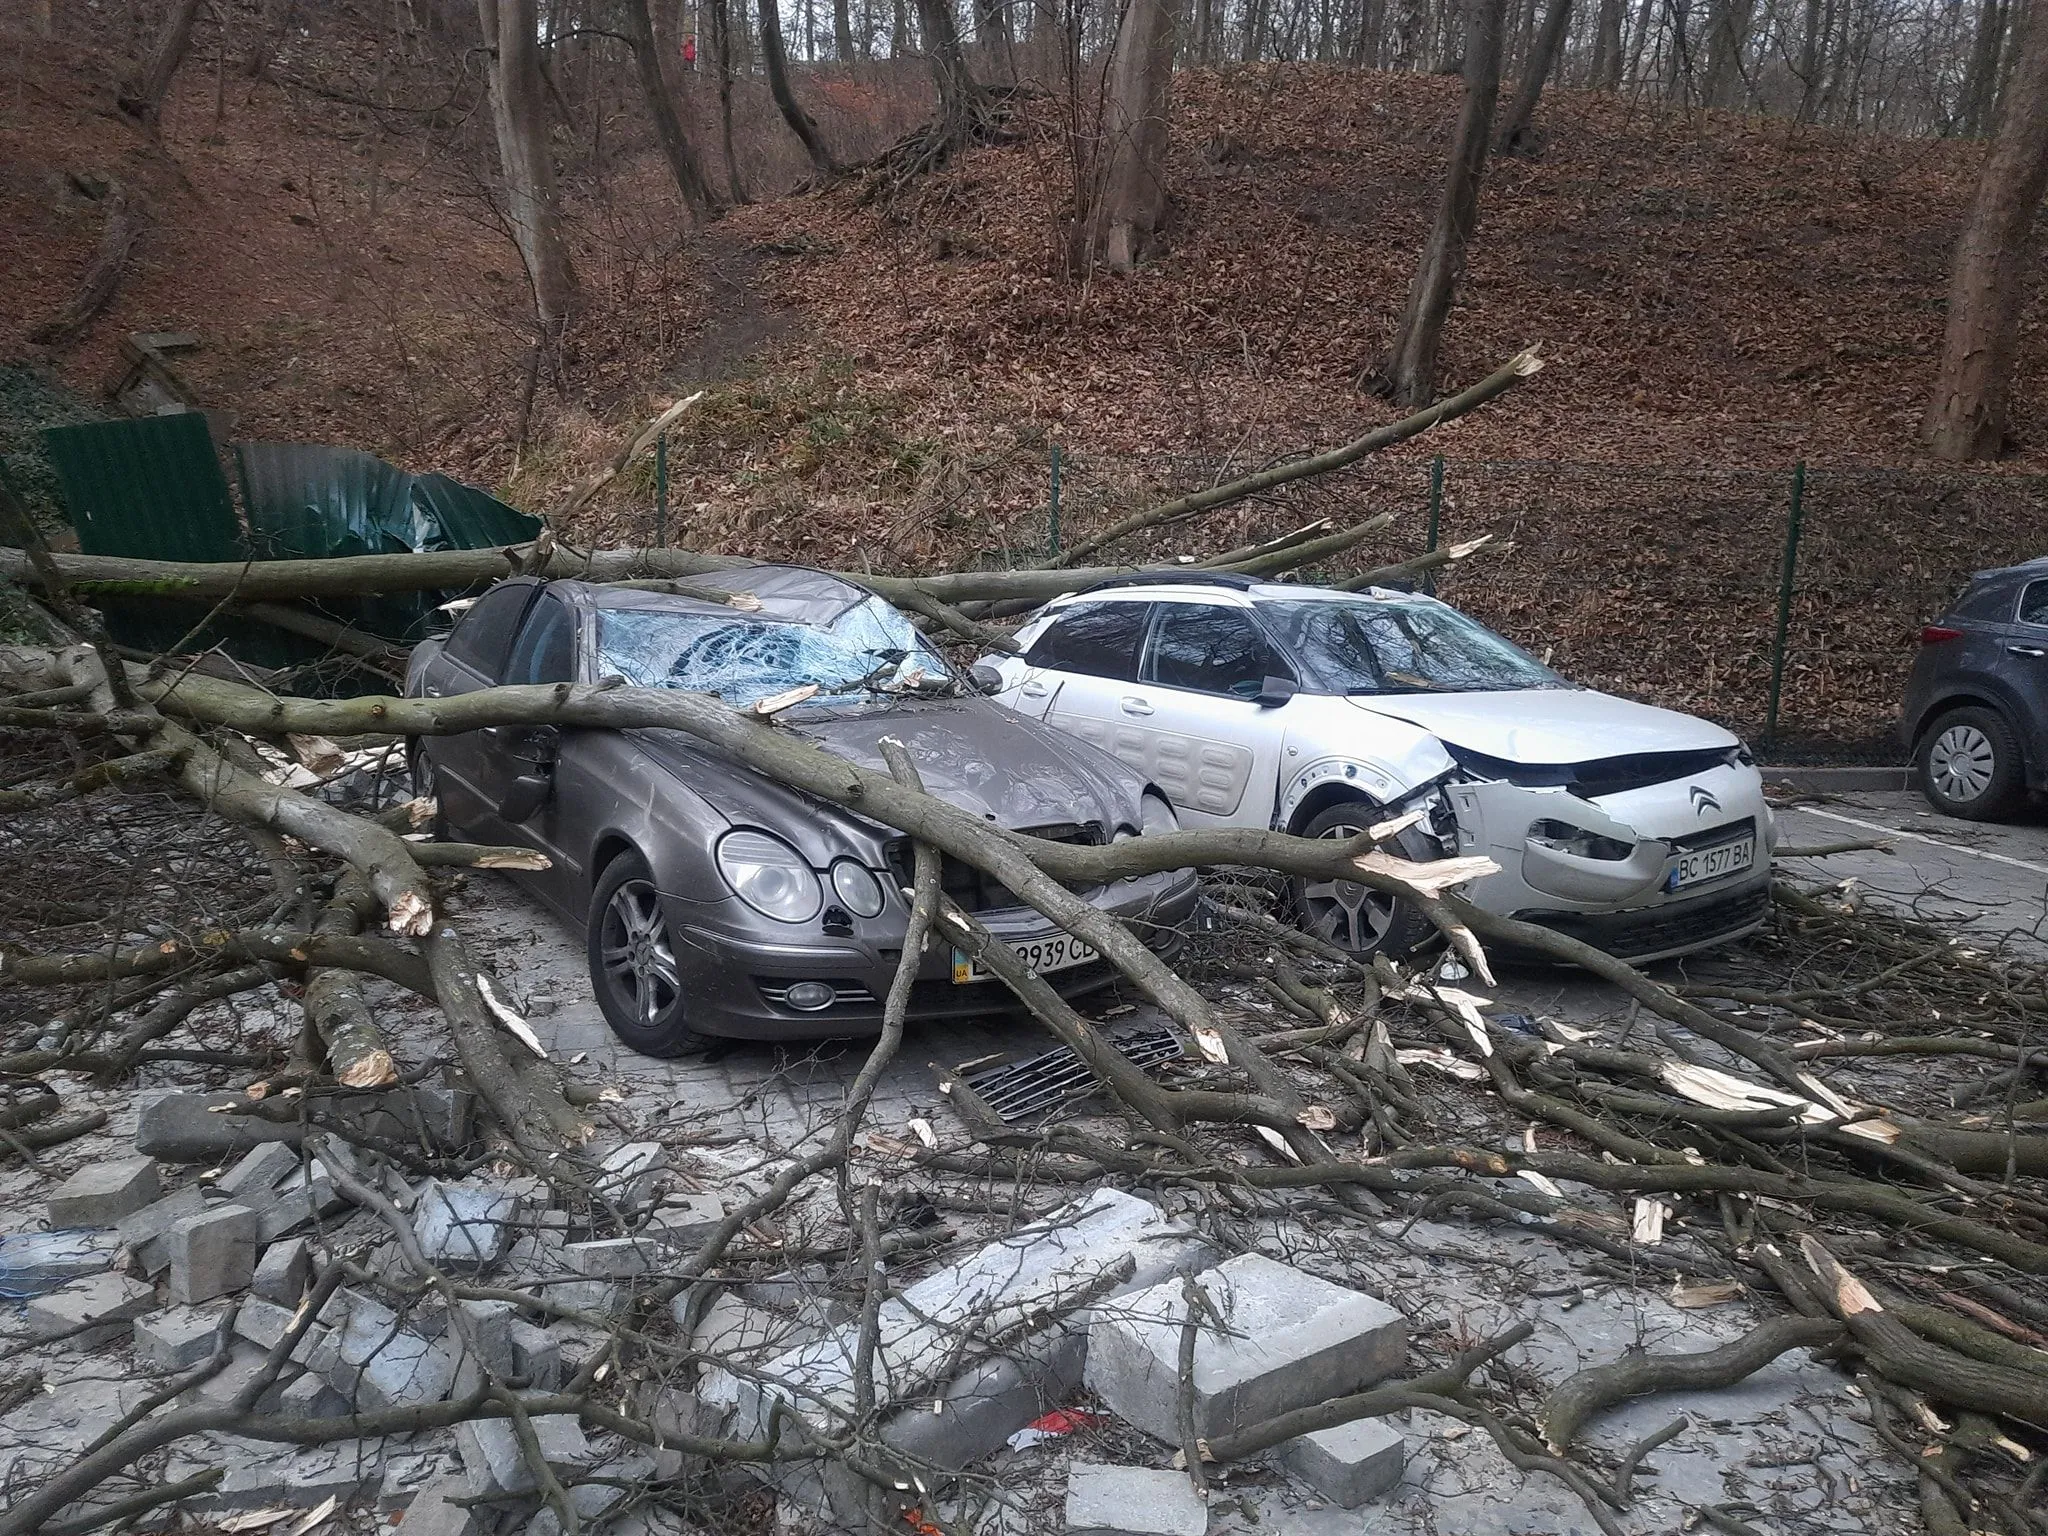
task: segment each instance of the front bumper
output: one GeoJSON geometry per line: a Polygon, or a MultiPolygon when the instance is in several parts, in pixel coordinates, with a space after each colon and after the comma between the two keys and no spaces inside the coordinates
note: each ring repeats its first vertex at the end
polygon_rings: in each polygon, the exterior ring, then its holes
{"type": "MultiPolygon", "coordinates": [[[[889,932],[780,941],[706,925],[703,908],[670,900],[668,916],[690,1006],[689,1027],[705,1035],[758,1040],[807,1039],[874,1034],[882,1028],[885,999],[902,955],[901,920],[889,932]],[[786,1002],[787,987],[799,981],[821,981],[833,987],[834,1001],[825,1008],[802,1010],[786,1002]]],[[[1172,871],[1121,881],[1090,894],[1094,906],[1129,925],[1154,952],[1170,959],[1179,949],[1197,902],[1199,883],[1192,871],[1172,871]]],[[[1021,1006],[1001,980],[954,983],[951,946],[932,943],[921,961],[907,1012],[913,1022],[1015,1012],[1021,1006]]],[[[1046,936],[1056,925],[1032,908],[1014,907],[974,914],[998,937],[1016,941],[1046,936]]],[[[1080,996],[1112,983],[1118,974],[1108,962],[1100,960],[1045,975],[1062,997],[1080,996]]]]}

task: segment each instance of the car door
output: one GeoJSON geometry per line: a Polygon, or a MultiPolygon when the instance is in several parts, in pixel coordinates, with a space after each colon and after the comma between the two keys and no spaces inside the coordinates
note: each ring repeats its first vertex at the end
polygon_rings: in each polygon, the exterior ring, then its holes
{"type": "Polygon", "coordinates": [[[2039,763],[2048,740],[2048,580],[2029,581],[2021,591],[2013,623],[2008,627],[2003,643],[2004,654],[1997,670],[2009,681],[2025,715],[2013,722],[2022,735],[2022,749],[2029,760],[2039,763]]]}
{"type": "MultiPolygon", "coordinates": [[[[448,638],[420,677],[421,692],[428,697],[451,696],[497,685],[515,634],[540,585],[536,578],[518,578],[495,585],[460,616],[448,638]]],[[[466,836],[475,836],[495,812],[495,801],[485,790],[488,759],[496,744],[484,731],[431,738],[426,748],[443,817],[450,828],[466,836]]]]}
{"type": "Polygon", "coordinates": [[[1023,658],[1025,666],[1012,707],[1106,746],[1105,730],[1118,719],[1117,700],[1135,678],[1150,603],[1140,600],[1080,601],[1060,610],[1053,623],[1034,637],[1023,658]]]}
{"type": "Polygon", "coordinates": [[[1250,608],[1224,603],[1160,602],[1154,607],[1137,682],[1121,705],[1136,710],[1146,736],[1145,770],[1189,824],[1269,826],[1276,798],[1282,734],[1278,709],[1262,702],[1268,678],[1289,675],[1250,608]]]}

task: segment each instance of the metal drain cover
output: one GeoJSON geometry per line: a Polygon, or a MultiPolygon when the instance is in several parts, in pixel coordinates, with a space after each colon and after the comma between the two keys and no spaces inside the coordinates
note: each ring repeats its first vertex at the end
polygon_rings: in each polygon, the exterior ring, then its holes
{"type": "MultiPolygon", "coordinates": [[[[965,1076],[961,1079],[1005,1124],[1015,1124],[1089,1095],[1099,1086],[1093,1074],[1069,1047],[1061,1047],[1028,1059],[965,1076]]],[[[1136,1028],[1107,1038],[1141,1070],[1185,1055],[1181,1036],[1168,1024],[1136,1028]]]]}

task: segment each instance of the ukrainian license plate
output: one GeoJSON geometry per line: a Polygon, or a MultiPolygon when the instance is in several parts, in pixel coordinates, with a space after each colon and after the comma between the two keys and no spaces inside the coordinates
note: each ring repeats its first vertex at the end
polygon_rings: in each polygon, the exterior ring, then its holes
{"type": "MultiPolygon", "coordinates": [[[[1099,953],[1090,946],[1068,934],[1061,933],[1011,942],[1011,946],[1029,969],[1041,975],[1087,964],[1099,959],[1099,953]]],[[[953,954],[953,980],[955,984],[966,984],[990,979],[994,973],[976,964],[965,952],[956,949],[953,954]]]]}
{"type": "Polygon", "coordinates": [[[1747,870],[1753,866],[1756,848],[1755,836],[1750,835],[1728,843],[1682,853],[1675,858],[1666,879],[1666,890],[1673,892],[1747,870]]]}

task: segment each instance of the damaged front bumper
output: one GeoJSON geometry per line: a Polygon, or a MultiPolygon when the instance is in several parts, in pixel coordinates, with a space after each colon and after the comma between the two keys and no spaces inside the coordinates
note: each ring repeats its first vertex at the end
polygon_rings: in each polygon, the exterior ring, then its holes
{"type": "Polygon", "coordinates": [[[1776,839],[1775,821],[1755,768],[1734,761],[1683,778],[1593,798],[1558,785],[1521,785],[1502,780],[1460,779],[1444,784],[1459,855],[1486,855],[1500,871],[1473,883],[1467,894],[1483,909],[1544,925],[1625,959],[1646,961],[1676,956],[1737,938],[1760,927],[1768,915],[1769,866],[1776,839]]]}

